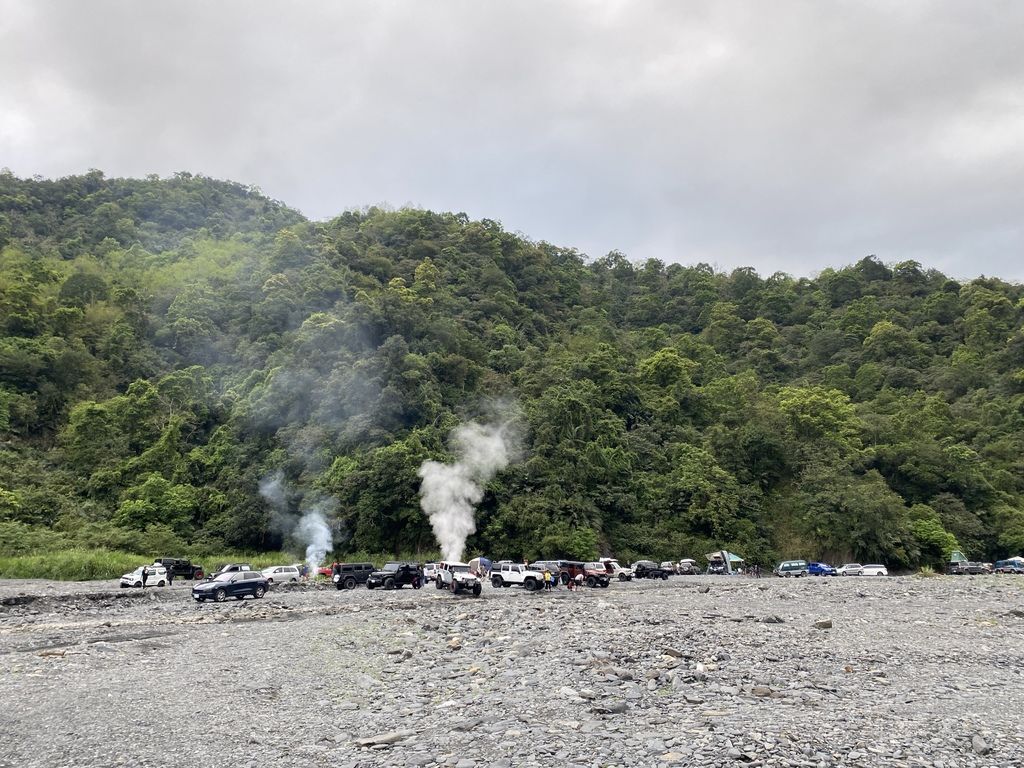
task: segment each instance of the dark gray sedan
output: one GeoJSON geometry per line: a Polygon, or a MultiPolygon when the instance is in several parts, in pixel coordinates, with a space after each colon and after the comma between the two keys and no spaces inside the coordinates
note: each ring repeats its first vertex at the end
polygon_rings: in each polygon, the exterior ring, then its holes
{"type": "Polygon", "coordinates": [[[249,594],[255,598],[262,598],[268,589],[268,579],[257,571],[236,571],[219,574],[213,578],[193,586],[192,597],[197,601],[213,600],[221,602],[230,597],[240,600],[249,594]]]}

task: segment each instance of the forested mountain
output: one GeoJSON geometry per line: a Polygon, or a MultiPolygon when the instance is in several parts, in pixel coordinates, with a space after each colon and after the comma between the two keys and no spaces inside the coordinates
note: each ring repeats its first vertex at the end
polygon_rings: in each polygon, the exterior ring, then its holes
{"type": "Polygon", "coordinates": [[[490,483],[470,546],[497,556],[694,556],[727,546],[762,564],[783,556],[850,558],[905,567],[938,563],[955,545],[979,560],[1024,551],[1024,288],[987,277],[961,284],[912,261],[888,265],[873,257],[811,278],[629,260],[617,252],[592,261],[573,251],[506,232],[498,222],[419,210],[347,212],[328,222],[312,222],[251,188],[182,173],[170,179],[106,179],[99,171],[52,182],[0,173],[0,549],[13,552],[82,545],[150,551],[276,548],[288,544],[289,512],[313,496],[324,501],[336,526],[336,551],[426,551],[436,547],[416,495],[421,461],[444,457],[451,428],[504,402],[520,409],[525,456],[490,483]],[[277,509],[266,488],[279,479],[277,509]]]}

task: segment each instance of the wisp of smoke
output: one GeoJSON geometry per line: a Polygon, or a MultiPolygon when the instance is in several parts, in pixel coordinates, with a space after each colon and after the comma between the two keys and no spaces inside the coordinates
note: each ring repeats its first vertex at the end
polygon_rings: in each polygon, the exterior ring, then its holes
{"type": "Polygon", "coordinates": [[[480,425],[474,421],[457,427],[452,434],[453,451],[458,458],[455,464],[444,464],[434,461],[425,461],[417,473],[422,480],[420,488],[420,506],[429,517],[445,561],[462,561],[466,540],[476,529],[474,517],[475,505],[482,500],[486,483],[513,460],[517,452],[517,438],[511,421],[496,425],[480,425]]]}
{"type": "Polygon", "coordinates": [[[315,574],[316,570],[324,559],[326,553],[333,548],[332,534],[321,506],[318,504],[304,512],[295,529],[294,535],[300,541],[306,543],[305,557],[311,574],[315,574]]]}

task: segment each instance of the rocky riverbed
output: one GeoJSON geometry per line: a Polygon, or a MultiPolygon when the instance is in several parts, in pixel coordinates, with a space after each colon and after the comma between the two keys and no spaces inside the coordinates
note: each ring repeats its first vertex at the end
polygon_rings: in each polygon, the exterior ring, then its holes
{"type": "Polygon", "coordinates": [[[512,766],[897,766],[943,768],[1024,765],[1024,577],[777,579],[682,577],[573,592],[536,593],[487,587],[479,600],[436,590],[338,591],[310,586],[274,590],[263,599],[195,605],[188,581],[165,589],[119,590],[114,583],[0,582],[0,766],[288,766],[449,766],[457,768],[512,766]]]}

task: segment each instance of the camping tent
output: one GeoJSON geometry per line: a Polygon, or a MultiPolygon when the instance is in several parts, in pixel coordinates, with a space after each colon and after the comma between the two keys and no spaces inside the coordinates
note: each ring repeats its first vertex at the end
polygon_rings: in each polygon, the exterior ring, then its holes
{"type": "Polygon", "coordinates": [[[710,564],[715,565],[721,565],[724,569],[725,573],[730,574],[734,572],[734,568],[738,567],[741,563],[745,562],[743,558],[736,554],[724,550],[707,553],[706,557],[710,564]]]}

